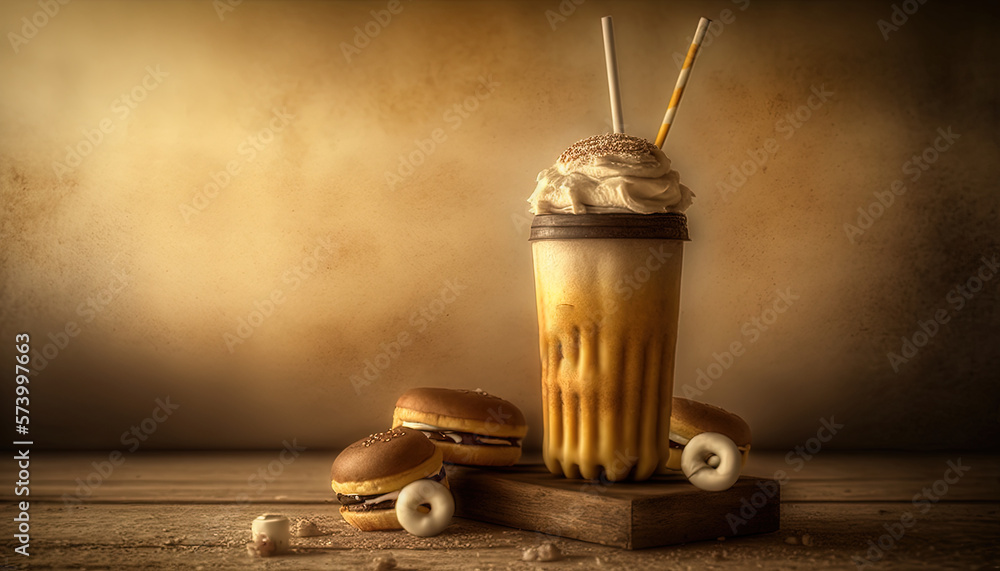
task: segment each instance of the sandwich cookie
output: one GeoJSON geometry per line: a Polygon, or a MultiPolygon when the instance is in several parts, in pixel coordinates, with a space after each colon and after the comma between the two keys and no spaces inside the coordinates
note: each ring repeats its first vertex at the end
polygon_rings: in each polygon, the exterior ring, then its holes
{"type": "Polygon", "coordinates": [[[415,388],[404,393],[397,401],[393,417],[393,426],[419,430],[442,451],[444,461],[449,463],[484,466],[505,466],[515,464],[521,455],[523,439],[527,432],[527,426],[523,413],[512,403],[478,389],[474,391],[442,388],[415,388]]]}
{"type": "Polygon", "coordinates": [[[670,453],[665,468],[672,470],[682,470],[691,483],[702,490],[719,491],[727,489],[735,483],[748,457],[751,443],[751,433],[749,425],[740,417],[721,408],[679,397],[673,397],[669,436],[670,453]]]}
{"type": "Polygon", "coordinates": [[[399,427],[385,432],[373,434],[348,446],[337,456],[331,468],[331,486],[341,504],[340,512],[343,518],[354,527],[364,531],[403,529],[401,521],[411,515],[419,514],[420,519],[433,516],[438,522],[446,520],[441,529],[450,521],[454,507],[442,461],[442,454],[420,431],[399,427]],[[409,502],[401,510],[396,506],[406,485],[418,481],[426,481],[436,483],[437,497],[430,497],[426,488],[421,487],[421,504],[409,502]],[[397,517],[397,511],[414,511],[401,517],[397,517]],[[449,496],[445,502],[441,497],[441,490],[449,496]]]}

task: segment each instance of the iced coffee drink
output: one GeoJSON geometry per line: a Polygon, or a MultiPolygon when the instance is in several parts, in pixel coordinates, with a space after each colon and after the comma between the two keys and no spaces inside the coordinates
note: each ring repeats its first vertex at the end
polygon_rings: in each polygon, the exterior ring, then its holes
{"type": "Polygon", "coordinates": [[[669,435],[683,242],[688,239],[685,211],[693,198],[659,148],[645,140],[618,133],[587,138],[569,147],[553,167],[543,170],[529,202],[535,215],[531,232],[541,359],[544,431],[543,452],[548,470],[573,478],[641,481],[662,470],[669,455],[669,435]]]}

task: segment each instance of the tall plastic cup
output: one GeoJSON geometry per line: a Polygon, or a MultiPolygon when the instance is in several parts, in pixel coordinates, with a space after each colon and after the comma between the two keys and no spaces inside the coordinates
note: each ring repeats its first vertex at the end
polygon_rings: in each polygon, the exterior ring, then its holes
{"type": "Polygon", "coordinates": [[[689,240],[685,215],[671,214],[631,214],[535,215],[530,236],[533,257],[542,375],[544,437],[543,454],[549,471],[571,478],[604,479],[608,481],[644,480],[663,469],[669,456],[669,433],[683,250],[683,242],[689,240]]]}

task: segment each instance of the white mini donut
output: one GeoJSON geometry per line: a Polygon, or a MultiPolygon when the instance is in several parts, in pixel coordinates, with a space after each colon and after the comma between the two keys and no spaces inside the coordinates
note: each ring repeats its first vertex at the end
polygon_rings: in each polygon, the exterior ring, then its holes
{"type": "Polygon", "coordinates": [[[399,522],[405,530],[414,535],[424,537],[436,535],[442,531],[450,524],[455,508],[453,496],[449,490],[439,482],[427,479],[421,479],[410,483],[403,487],[399,494],[396,504],[395,512],[399,522]],[[422,505],[429,505],[430,511],[426,513],[417,508],[422,505]]]}
{"type": "Polygon", "coordinates": [[[734,442],[729,438],[719,433],[705,432],[694,436],[683,449],[681,459],[681,467],[685,475],[691,483],[700,489],[708,491],[721,491],[729,489],[739,478],[741,466],[741,456],[734,442]]]}

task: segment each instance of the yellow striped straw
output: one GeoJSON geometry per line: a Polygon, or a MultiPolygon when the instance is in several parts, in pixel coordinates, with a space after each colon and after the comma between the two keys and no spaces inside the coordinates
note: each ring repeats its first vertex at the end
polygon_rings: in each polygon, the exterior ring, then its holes
{"type": "Polygon", "coordinates": [[[711,20],[704,17],[700,19],[698,27],[684,62],[657,136],[655,143],[658,147],[662,147],[675,115],[690,74],[695,59],[711,20]]]}

